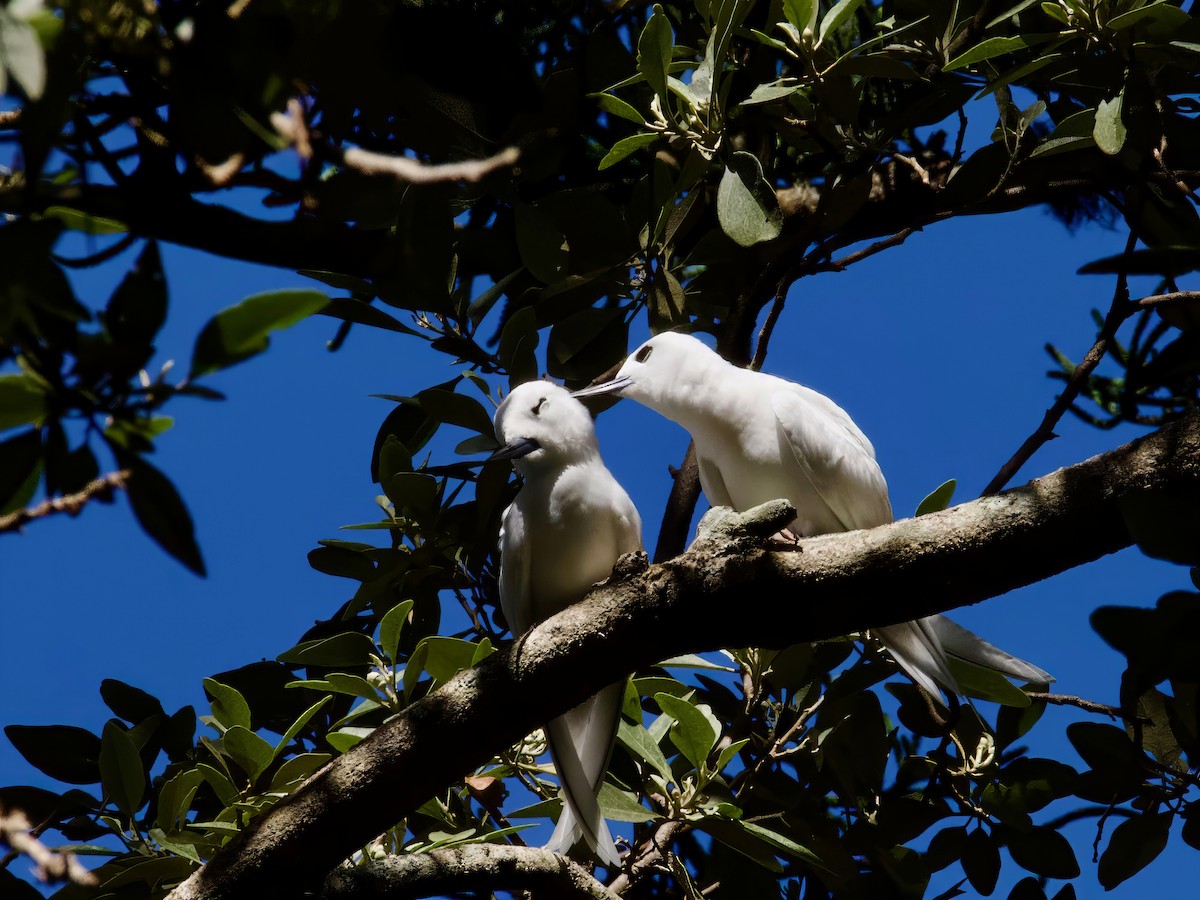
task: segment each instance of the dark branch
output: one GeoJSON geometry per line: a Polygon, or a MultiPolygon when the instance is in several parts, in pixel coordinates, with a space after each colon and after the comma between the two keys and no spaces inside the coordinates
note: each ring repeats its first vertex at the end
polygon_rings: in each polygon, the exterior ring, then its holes
{"type": "Polygon", "coordinates": [[[535,891],[537,896],[551,900],[613,900],[617,897],[575,863],[545,849],[489,844],[478,844],[460,848],[408,854],[362,865],[336,869],[326,881],[323,896],[326,900],[346,900],[377,897],[393,900],[455,894],[466,891],[483,891],[488,895],[497,890],[535,891]]]}

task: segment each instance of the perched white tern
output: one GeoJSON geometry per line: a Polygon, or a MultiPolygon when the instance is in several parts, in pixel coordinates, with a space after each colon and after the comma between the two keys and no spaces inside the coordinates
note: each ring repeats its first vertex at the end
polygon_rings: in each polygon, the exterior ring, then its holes
{"type": "MultiPolygon", "coordinates": [[[[734,366],[694,336],[664,331],[632,352],[613,380],[574,393],[575,398],[610,393],[638,401],[686,428],[695,443],[701,485],[710,503],[743,511],[770,500],[785,498],[797,509],[797,516],[789,528],[800,537],[874,527],[893,520],[885,479],[875,458],[874,447],[843,409],[821,393],[775,376],[734,366]]],[[[938,698],[942,687],[961,694],[946,657],[955,656],[1020,679],[1044,683],[1054,679],[1044,671],[997,648],[942,615],[871,630],[909,678],[938,698]]]]}
{"type": "MultiPolygon", "coordinates": [[[[495,413],[495,433],[502,447],[493,457],[511,459],[525,482],[503,516],[500,538],[501,561],[499,587],[501,608],[514,635],[520,635],[534,625],[582,598],[594,584],[609,577],[619,556],[641,549],[641,522],[634,504],[602,462],[590,413],[562,387],[547,381],[534,381],[515,386],[495,413]]],[[[607,866],[619,866],[619,857],[597,801],[618,724],[624,685],[614,684],[545,726],[548,744],[561,783],[562,813],[547,848],[565,854],[581,837],[607,866]]]]}

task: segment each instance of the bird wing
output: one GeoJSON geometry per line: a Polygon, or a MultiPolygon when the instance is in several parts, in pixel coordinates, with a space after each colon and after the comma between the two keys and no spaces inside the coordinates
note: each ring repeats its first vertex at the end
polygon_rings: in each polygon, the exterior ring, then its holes
{"type": "Polygon", "coordinates": [[[872,527],[892,521],[892,513],[887,493],[887,486],[869,441],[843,410],[823,395],[798,385],[792,385],[793,390],[777,390],[770,397],[778,428],[786,439],[798,468],[846,530],[872,527]]]}
{"type": "Polygon", "coordinates": [[[517,637],[530,627],[531,607],[530,573],[532,552],[531,541],[527,540],[524,517],[518,503],[514,502],[505,511],[502,517],[499,539],[501,558],[499,580],[499,596],[501,609],[513,635],[517,637]]]}
{"type": "Polygon", "coordinates": [[[1041,668],[1008,653],[942,615],[935,615],[927,618],[945,654],[992,669],[1014,678],[1031,682],[1048,683],[1055,681],[1054,677],[1041,668]]]}

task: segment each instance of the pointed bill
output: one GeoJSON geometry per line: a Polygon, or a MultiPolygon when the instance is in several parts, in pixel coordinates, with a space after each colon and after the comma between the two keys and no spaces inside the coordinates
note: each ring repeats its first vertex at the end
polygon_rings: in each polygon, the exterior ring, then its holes
{"type": "Polygon", "coordinates": [[[633,380],[627,376],[619,376],[611,380],[572,392],[571,396],[576,399],[611,394],[618,394],[633,384],[633,380]]]}

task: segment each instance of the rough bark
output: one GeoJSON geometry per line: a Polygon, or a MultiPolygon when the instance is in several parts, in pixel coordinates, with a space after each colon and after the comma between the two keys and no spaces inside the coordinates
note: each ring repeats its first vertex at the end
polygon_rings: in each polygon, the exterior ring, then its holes
{"type": "Polygon", "coordinates": [[[507,649],[464,672],[316,774],[305,786],[258,819],[171,895],[172,900],[285,897],[317,888],[334,866],[443,788],[550,718],[635,669],[673,655],[730,646],[781,646],[889,624],[979,602],[1129,546],[1132,541],[1119,507],[1127,498],[1200,490],[1200,417],[1198,413],[1123,447],[1010,490],[937,513],[868,530],[810,538],[792,548],[762,539],[789,516],[784,503],[721,526],[679,558],[648,568],[626,563],[582,602],[540,624],[507,649]]]}
{"type": "Polygon", "coordinates": [[[538,848],[484,844],[390,858],[358,866],[337,869],[325,881],[323,900],[365,900],[376,897],[397,900],[472,891],[524,890],[532,892],[538,900],[616,900],[617,896],[594,879],[581,866],[550,851],[538,848]]]}

